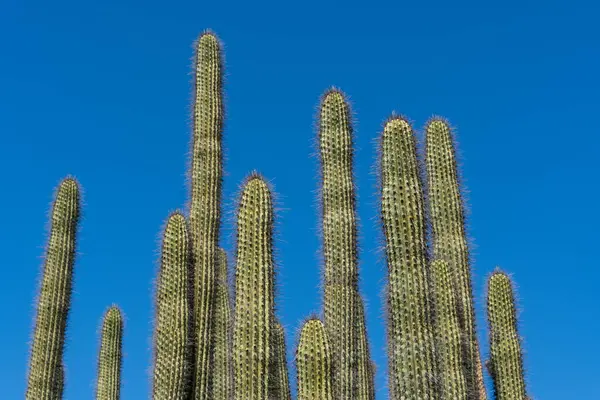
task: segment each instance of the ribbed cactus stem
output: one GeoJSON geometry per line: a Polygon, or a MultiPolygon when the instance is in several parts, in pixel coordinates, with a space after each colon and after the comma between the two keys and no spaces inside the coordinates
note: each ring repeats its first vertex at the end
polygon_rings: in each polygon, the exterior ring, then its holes
{"type": "Polygon", "coordinates": [[[192,328],[191,289],[189,272],[190,268],[190,251],[189,236],[185,217],[180,213],[176,212],[169,217],[163,235],[159,274],[156,288],[154,352],[153,395],[153,400],[185,400],[189,394],[192,362],[190,358],[191,353],[192,328]]]}
{"type": "Polygon", "coordinates": [[[489,323],[490,348],[491,358],[490,369],[494,384],[495,398],[499,400],[526,400],[527,398],[520,338],[518,334],[517,323],[517,315],[514,294],[511,280],[506,274],[500,271],[495,271],[489,279],[487,298],[487,308],[489,323]]]}
{"type": "Polygon", "coordinates": [[[237,253],[235,277],[235,309],[233,347],[235,400],[268,400],[272,351],[271,347],[272,331],[274,324],[274,268],[272,239],[274,218],[271,194],[268,186],[261,177],[254,175],[247,180],[242,192],[237,217],[237,253]]]}
{"type": "Polygon", "coordinates": [[[215,294],[214,319],[213,323],[214,333],[213,337],[212,370],[212,400],[230,400],[233,389],[233,375],[231,360],[231,339],[232,317],[228,284],[228,272],[227,253],[222,249],[219,250],[219,260],[216,279],[215,294]]]}
{"type": "Polygon", "coordinates": [[[463,334],[467,385],[471,394],[470,398],[482,400],[486,398],[476,329],[468,243],[466,234],[464,208],[458,174],[455,146],[450,128],[447,122],[436,117],[426,125],[426,165],[428,181],[428,192],[433,240],[433,258],[446,261],[451,274],[452,284],[458,300],[459,320],[463,334]]]}
{"type": "Polygon", "coordinates": [[[374,400],[375,395],[373,367],[370,355],[370,351],[365,319],[364,306],[359,294],[356,292],[357,301],[355,302],[357,311],[356,318],[357,361],[357,375],[356,400],[374,400]]]}
{"type": "Polygon", "coordinates": [[[209,397],[210,374],[209,368],[210,357],[212,308],[220,222],[220,208],[222,173],[222,151],[221,142],[223,119],[222,80],[222,59],[219,41],[214,34],[208,32],[201,35],[197,43],[195,65],[193,124],[193,136],[191,170],[190,230],[195,274],[194,295],[196,354],[194,389],[196,400],[205,400],[209,397]]]}
{"type": "Polygon", "coordinates": [[[330,345],[324,325],[319,319],[310,319],[304,325],[301,331],[296,357],[298,380],[298,400],[330,400],[334,399],[331,380],[332,374],[332,365],[330,345]]]}
{"type": "Polygon", "coordinates": [[[435,380],[434,341],[428,277],[424,204],[423,193],[416,151],[416,143],[413,131],[410,125],[404,118],[392,117],[385,125],[381,139],[381,202],[383,227],[385,235],[389,285],[387,302],[388,323],[389,382],[391,399],[416,399],[427,400],[436,398],[435,380]]]}
{"type": "Polygon", "coordinates": [[[120,400],[120,383],[122,360],[122,348],[123,318],[120,309],[115,306],[111,306],[105,314],[102,325],[101,342],[98,363],[98,375],[96,393],[96,400],[120,400]]]}
{"type": "Polygon", "coordinates": [[[66,327],[72,287],[72,282],[76,245],[76,235],[80,211],[80,197],[78,183],[73,178],[67,178],[59,185],[52,208],[51,223],[51,229],[47,246],[37,310],[29,367],[28,385],[26,395],[26,400],[56,400],[61,398],[64,376],[64,371],[62,363],[66,327]]]}
{"type": "Polygon", "coordinates": [[[272,363],[273,361],[272,375],[273,373],[272,391],[271,391],[273,399],[282,400],[291,400],[291,393],[289,383],[289,377],[287,365],[285,338],[285,332],[283,327],[280,322],[276,321],[274,328],[274,341],[273,349],[274,353],[272,363]]]}
{"type": "Polygon", "coordinates": [[[438,368],[438,375],[440,386],[440,400],[464,400],[468,398],[468,391],[466,383],[461,331],[458,318],[455,294],[447,261],[437,260],[431,263],[432,290],[435,307],[435,327],[436,349],[438,368]]]}

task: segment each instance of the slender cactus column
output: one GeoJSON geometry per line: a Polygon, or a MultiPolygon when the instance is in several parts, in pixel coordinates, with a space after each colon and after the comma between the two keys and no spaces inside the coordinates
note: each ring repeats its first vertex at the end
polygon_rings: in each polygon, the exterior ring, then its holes
{"type": "Polygon", "coordinates": [[[98,363],[98,376],[96,392],[96,400],[120,400],[120,384],[122,360],[122,348],[123,318],[120,309],[115,306],[111,306],[105,314],[103,321],[101,341],[98,363]]]}
{"type": "Polygon", "coordinates": [[[333,400],[331,376],[332,378],[332,365],[330,345],[324,325],[319,319],[310,319],[304,325],[301,331],[296,357],[298,380],[298,400],[333,400]]]}
{"type": "Polygon", "coordinates": [[[273,349],[274,353],[273,358],[273,370],[272,368],[273,380],[272,386],[273,399],[282,400],[291,400],[291,395],[289,383],[289,376],[287,367],[285,337],[285,332],[283,327],[280,322],[276,321],[274,329],[274,344],[273,349]]]}
{"type": "Polygon", "coordinates": [[[230,400],[233,389],[233,375],[231,359],[231,339],[232,319],[228,285],[228,274],[227,255],[223,249],[219,250],[219,259],[215,291],[214,326],[212,364],[212,400],[230,400]]]}

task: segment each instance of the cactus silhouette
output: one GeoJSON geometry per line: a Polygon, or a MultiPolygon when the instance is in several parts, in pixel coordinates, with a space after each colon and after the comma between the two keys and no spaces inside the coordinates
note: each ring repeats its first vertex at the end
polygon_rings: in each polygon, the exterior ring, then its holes
{"type": "Polygon", "coordinates": [[[216,266],[218,261],[218,242],[220,222],[220,207],[222,179],[222,155],[221,142],[223,119],[222,80],[222,58],[219,40],[213,33],[205,32],[199,38],[196,46],[194,92],[195,98],[193,112],[193,138],[190,176],[191,180],[191,199],[189,207],[190,232],[195,276],[194,290],[195,334],[196,352],[194,391],[196,400],[205,400],[209,398],[210,375],[209,367],[212,338],[211,330],[212,312],[216,266]]]}
{"type": "Polygon", "coordinates": [[[435,381],[434,342],[428,277],[424,204],[422,187],[416,154],[416,145],[413,131],[409,123],[401,117],[392,117],[385,125],[381,138],[381,207],[386,246],[389,285],[387,303],[388,329],[389,382],[391,399],[418,399],[427,400],[436,398],[435,381]]]}
{"type": "Polygon", "coordinates": [[[488,280],[487,309],[489,324],[490,351],[491,355],[489,365],[494,384],[495,396],[496,400],[523,400],[527,399],[520,339],[518,334],[516,309],[512,281],[503,271],[495,271],[488,280]]]}
{"type": "Polygon", "coordinates": [[[101,339],[101,343],[98,362],[98,375],[96,391],[96,400],[120,400],[120,383],[122,360],[122,344],[123,322],[122,314],[118,307],[112,305],[105,314],[103,321],[101,339]]]}
{"type": "Polygon", "coordinates": [[[154,400],[185,400],[189,394],[190,386],[190,374],[193,361],[190,359],[192,338],[191,322],[192,318],[190,294],[190,250],[188,229],[185,217],[180,213],[176,212],[169,217],[163,233],[159,275],[157,280],[156,289],[153,386],[152,391],[154,400]]]}
{"type": "Polygon", "coordinates": [[[59,185],[52,208],[51,227],[46,252],[40,291],[37,306],[37,310],[29,368],[29,375],[26,396],[26,400],[50,400],[61,399],[64,381],[64,368],[62,362],[68,313],[69,313],[76,245],[76,236],[80,210],[80,193],[78,184],[73,178],[66,178],[59,185]]]}
{"type": "Polygon", "coordinates": [[[268,186],[262,178],[253,174],[244,185],[239,204],[237,219],[237,252],[235,276],[235,313],[233,335],[234,376],[235,400],[268,400],[271,362],[272,355],[274,318],[274,269],[272,235],[274,218],[271,194],[268,186]]]}
{"type": "Polygon", "coordinates": [[[272,391],[272,398],[280,400],[291,400],[291,395],[289,383],[289,376],[287,366],[286,356],[285,333],[284,329],[280,322],[276,322],[274,328],[274,342],[273,349],[274,353],[272,362],[273,368],[271,372],[273,376],[272,391]]]}
{"type": "Polygon", "coordinates": [[[330,345],[325,327],[320,320],[313,318],[307,321],[302,328],[296,355],[298,390],[298,400],[331,400],[334,398],[332,388],[332,365],[330,345]]]}

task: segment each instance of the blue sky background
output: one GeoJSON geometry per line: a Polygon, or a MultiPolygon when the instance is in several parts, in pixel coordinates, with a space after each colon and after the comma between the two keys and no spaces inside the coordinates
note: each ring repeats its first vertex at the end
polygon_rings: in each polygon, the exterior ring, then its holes
{"type": "Polygon", "coordinates": [[[485,277],[499,264],[513,274],[518,286],[529,389],[533,399],[598,399],[600,303],[596,285],[600,277],[597,254],[599,147],[598,123],[600,76],[598,5],[593,1],[407,2],[340,4],[318,1],[264,3],[117,1],[104,2],[4,0],[0,17],[0,180],[3,190],[0,199],[0,303],[2,307],[0,378],[3,399],[23,398],[36,289],[46,236],[46,218],[55,185],[68,173],[77,176],[86,191],[66,356],[66,399],[93,399],[100,318],[110,303],[120,304],[126,315],[122,398],[147,399],[151,372],[152,296],[160,229],[169,212],[185,205],[187,193],[185,181],[189,136],[192,41],[205,27],[215,30],[226,45],[226,166],[223,244],[231,253],[234,201],[239,182],[254,168],[269,178],[279,195],[278,235],[279,285],[278,311],[287,329],[290,360],[302,318],[321,309],[317,197],[318,166],[313,147],[316,108],[322,91],[335,84],[351,97],[356,120],[356,173],[361,224],[361,287],[368,305],[368,327],[377,373],[378,399],[386,398],[385,334],[380,293],[384,280],[373,170],[376,154],[374,143],[383,122],[393,110],[408,115],[419,129],[432,114],[446,115],[457,128],[471,213],[470,233],[474,240],[474,280],[482,348],[488,356],[483,307],[485,277]]]}

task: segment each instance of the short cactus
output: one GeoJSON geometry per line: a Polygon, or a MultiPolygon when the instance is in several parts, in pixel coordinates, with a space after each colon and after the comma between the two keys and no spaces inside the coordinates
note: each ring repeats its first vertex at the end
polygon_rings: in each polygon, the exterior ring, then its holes
{"type": "Polygon", "coordinates": [[[357,310],[356,317],[357,363],[357,375],[356,400],[375,400],[374,374],[373,365],[371,360],[368,336],[367,336],[364,306],[359,294],[356,291],[356,308],[357,310]]]}
{"type": "Polygon", "coordinates": [[[302,329],[296,355],[296,359],[298,379],[298,400],[330,400],[334,399],[331,380],[332,374],[332,365],[330,343],[327,337],[326,329],[321,321],[313,318],[308,320],[304,325],[302,329]]]}
{"type": "Polygon", "coordinates": [[[153,384],[152,391],[154,400],[187,400],[190,388],[190,374],[193,361],[190,359],[192,338],[192,320],[189,271],[190,267],[190,250],[188,230],[185,218],[181,213],[176,212],[169,217],[163,235],[159,274],[156,286],[154,362],[153,384]]]}
{"type": "Polygon", "coordinates": [[[115,306],[111,306],[105,314],[103,321],[101,339],[101,343],[98,362],[98,375],[96,391],[96,400],[120,400],[120,383],[122,360],[122,348],[123,318],[120,309],[115,306]]]}
{"type": "Polygon", "coordinates": [[[272,350],[272,344],[274,321],[274,288],[273,229],[274,218],[271,194],[268,186],[260,176],[252,175],[244,186],[241,197],[237,217],[237,252],[235,276],[235,313],[233,334],[234,396],[235,400],[268,400],[272,350]]]}
{"type": "Polygon", "coordinates": [[[286,358],[285,332],[283,327],[280,322],[276,321],[274,328],[274,343],[273,348],[274,354],[272,358],[273,366],[271,373],[273,377],[271,387],[272,398],[279,400],[291,400],[291,395],[289,383],[289,377],[286,358]]]}
{"type": "Polygon", "coordinates": [[[193,113],[193,139],[190,178],[191,178],[190,225],[193,259],[195,270],[194,298],[196,354],[194,388],[194,400],[205,400],[209,398],[210,373],[209,367],[212,338],[211,329],[215,274],[218,257],[218,242],[220,223],[220,208],[222,177],[222,153],[221,142],[223,119],[222,80],[222,63],[221,48],[218,38],[209,31],[200,36],[197,43],[195,62],[195,99],[193,113]]]}
{"type": "Polygon", "coordinates": [[[434,343],[427,259],[425,217],[423,193],[416,153],[416,143],[413,131],[409,123],[401,117],[392,117],[385,125],[381,139],[381,206],[383,226],[385,235],[389,285],[387,302],[388,328],[389,380],[391,399],[409,399],[432,400],[436,398],[434,343]]]}
{"type": "Polygon", "coordinates": [[[487,309],[489,324],[490,351],[491,356],[489,365],[494,384],[495,398],[499,400],[527,400],[521,345],[517,327],[517,314],[512,283],[509,277],[501,271],[495,271],[488,280],[487,309]]]}
{"type": "Polygon", "coordinates": [[[80,211],[80,190],[77,182],[71,178],[67,178],[59,185],[52,208],[51,227],[43,270],[43,274],[37,307],[37,311],[29,369],[29,375],[26,396],[26,400],[52,400],[61,399],[64,381],[64,367],[62,363],[66,326],[70,303],[74,262],[76,246],[76,235],[80,211]]]}

